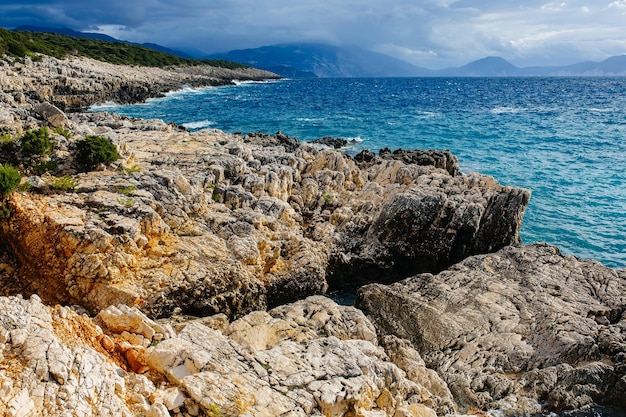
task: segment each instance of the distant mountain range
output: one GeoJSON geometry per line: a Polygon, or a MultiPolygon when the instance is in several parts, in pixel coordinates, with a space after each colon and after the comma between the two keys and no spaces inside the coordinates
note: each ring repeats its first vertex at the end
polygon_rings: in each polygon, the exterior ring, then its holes
{"type": "Polygon", "coordinates": [[[481,76],[486,77],[497,76],[626,76],[626,55],[612,57],[600,62],[584,62],[566,66],[526,67],[521,69],[500,57],[489,57],[471,62],[461,67],[432,70],[415,66],[403,61],[382,54],[370,52],[356,47],[341,47],[313,44],[284,44],[262,47],[254,49],[236,50],[225,53],[210,55],[210,59],[223,59],[241,63],[272,71],[286,77],[303,77],[307,76],[326,77],[392,77],[411,76],[434,77],[459,76],[481,76]]]}
{"type": "Polygon", "coordinates": [[[611,57],[600,62],[588,61],[565,66],[540,66],[519,68],[504,59],[500,57],[489,57],[474,61],[458,68],[450,68],[439,71],[436,71],[437,75],[448,76],[626,76],[626,55],[620,55],[611,57]]]}
{"type": "Polygon", "coordinates": [[[16,28],[13,30],[22,31],[40,32],[49,33],[56,33],[73,37],[95,39],[112,42],[123,42],[134,45],[138,45],[162,52],[188,59],[193,59],[194,57],[184,52],[172,49],[153,43],[143,43],[143,44],[124,41],[120,40],[104,34],[87,32],[80,32],[67,28],[52,28],[24,25],[16,28]]]}
{"type": "MultiPolygon", "coordinates": [[[[438,70],[432,70],[415,66],[402,60],[356,47],[341,47],[321,44],[303,43],[273,45],[209,55],[203,58],[232,61],[271,71],[288,78],[327,77],[467,77],[476,76],[489,77],[526,76],[626,76],[626,55],[614,56],[600,62],[588,61],[565,66],[551,66],[517,67],[501,57],[488,57],[471,62],[463,66],[438,70]]],[[[184,58],[199,58],[183,52],[152,43],[138,44],[119,40],[104,34],[80,32],[65,28],[50,28],[31,26],[20,26],[14,30],[58,33],[75,37],[92,38],[114,42],[123,42],[139,45],[184,58]]]]}

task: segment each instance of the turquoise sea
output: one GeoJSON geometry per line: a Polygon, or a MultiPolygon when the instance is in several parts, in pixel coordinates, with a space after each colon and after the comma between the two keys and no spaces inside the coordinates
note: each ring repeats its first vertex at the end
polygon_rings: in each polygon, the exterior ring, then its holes
{"type": "Polygon", "coordinates": [[[626,78],[534,78],[422,78],[302,79],[183,90],[139,105],[121,106],[109,103],[92,108],[136,117],[157,118],[183,125],[191,130],[209,127],[231,132],[281,132],[303,140],[311,140],[326,136],[341,137],[354,140],[344,151],[353,155],[363,149],[377,150],[384,147],[415,149],[449,149],[458,156],[463,172],[476,171],[494,176],[501,184],[530,188],[533,193],[523,224],[522,237],[524,244],[543,241],[558,245],[564,252],[598,260],[608,266],[626,268],[626,78]]]}

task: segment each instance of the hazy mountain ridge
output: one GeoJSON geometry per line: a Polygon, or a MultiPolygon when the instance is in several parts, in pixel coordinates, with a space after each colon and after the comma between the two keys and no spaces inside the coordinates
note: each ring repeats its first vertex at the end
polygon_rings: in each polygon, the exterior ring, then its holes
{"type": "Polygon", "coordinates": [[[437,71],[437,75],[444,76],[626,76],[626,55],[621,55],[608,58],[600,62],[587,61],[565,66],[549,66],[517,67],[501,57],[487,57],[479,60],[473,61],[459,68],[450,68],[439,71],[437,71]]]}
{"type": "Polygon", "coordinates": [[[432,70],[415,66],[404,61],[385,55],[368,51],[354,47],[340,47],[317,44],[280,44],[251,49],[239,50],[211,55],[207,58],[218,59],[225,59],[272,71],[287,77],[298,77],[297,72],[313,73],[318,77],[379,77],[420,76],[461,76],[466,77],[479,76],[483,77],[520,76],[626,76],[626,55],[612,57],[600,62],[589,61],[563,66],[518,67],[501,57],[492,56],[473,61],[460,67],[455,67],[438,70],[432,70]]]}
{"type": "Polygon", "coordinates": [[[284,72],[288,69],[312,73],[319,77],[377,77],[400,76],[423,76],[430,75],[433,71],[423,68],[417,67],[404,61],[382,54],[369,51],[356,47],[342,47],[320,44],[297,43],[299,44],[285,44],[266,46],[252,49],[236,50],[224,53],[209,55],[208,59],[223,59],[243,63],[264,69],[270,68],[282,75],[291,76],[284,72]]]}

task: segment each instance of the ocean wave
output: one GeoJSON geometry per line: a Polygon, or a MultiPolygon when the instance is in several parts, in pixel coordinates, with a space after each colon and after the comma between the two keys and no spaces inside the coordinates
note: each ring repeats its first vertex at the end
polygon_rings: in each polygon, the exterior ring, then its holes
{"type": "Polygon", "coordinates": [[[183,88],[167,92],[163,95],[166,97],[173,97],[186,95],[191,94],[201,94],[205,92],[209,89],[213,88],[215,88],[210,86],[206,87],[199,87],[195,88],[190,86],[184,86],[183,88]]]}
{"type": "Polygon", "coordinates": [[[273,83],[281,81],[282,80],[237,80],[235,79],[231,81],[237,86],[251,84],[266,84],[273,83]]]}
{"type": "Polygon", "coordinates": [[[204,121],[200,121],[184,123],[183,122],[182,126],[188,129],[193,130],[197,130],[215,125],[217,123],[216,122],[208,120],[202,120],[204,121]]]}
{"type": "Polygon", "coordinates": [[[106,101],[108,102],[101,103],[97,103],[90,106],[89,109],[91,111],[105,111],[109,110],[116,109],[120,106],[119,104],[111,101],[106,101]]]}
{"type": "Polygon", "coordinates": [[[439,116],[439,113],[431,111],[416,111],[414,116],[418,118],[430,118],[439,116]]]}
{"type": "Polygon", "coordinates": [[[587,111],[595,113],[608,113],[613,112],[617,109],[611,108],[599,108],[591,107],[587,109],[587,111]]]}

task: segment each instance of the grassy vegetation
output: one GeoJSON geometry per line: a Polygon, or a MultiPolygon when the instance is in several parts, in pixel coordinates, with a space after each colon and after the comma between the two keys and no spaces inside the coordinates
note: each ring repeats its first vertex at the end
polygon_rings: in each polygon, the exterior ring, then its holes
{"type": "Polygon", "coordinates": [[[97,39],[77,38],[60,34],[50,33],[19,31],[11,31],[0,28],[0,56],[7,55],[19,58],[30,57],[36,60],[42,54],[60,58],[71,56],[82,56],[110,63],[155,67],[179,66],[184,65],[208,65],[230,69],[247,68],[246,65],[223,60],[201,60],[187,59],[141,46],[120,42],[109,42],[97,39]]]}
{"type": "Polygon", "coordinates": [[[63,191],[70,192],[74,192],[80,181],[76,179],[69,175],[65,175],[61,177],[54,177],[50,180],[45,181],[48,186],[53,189],[63,191]]]}

